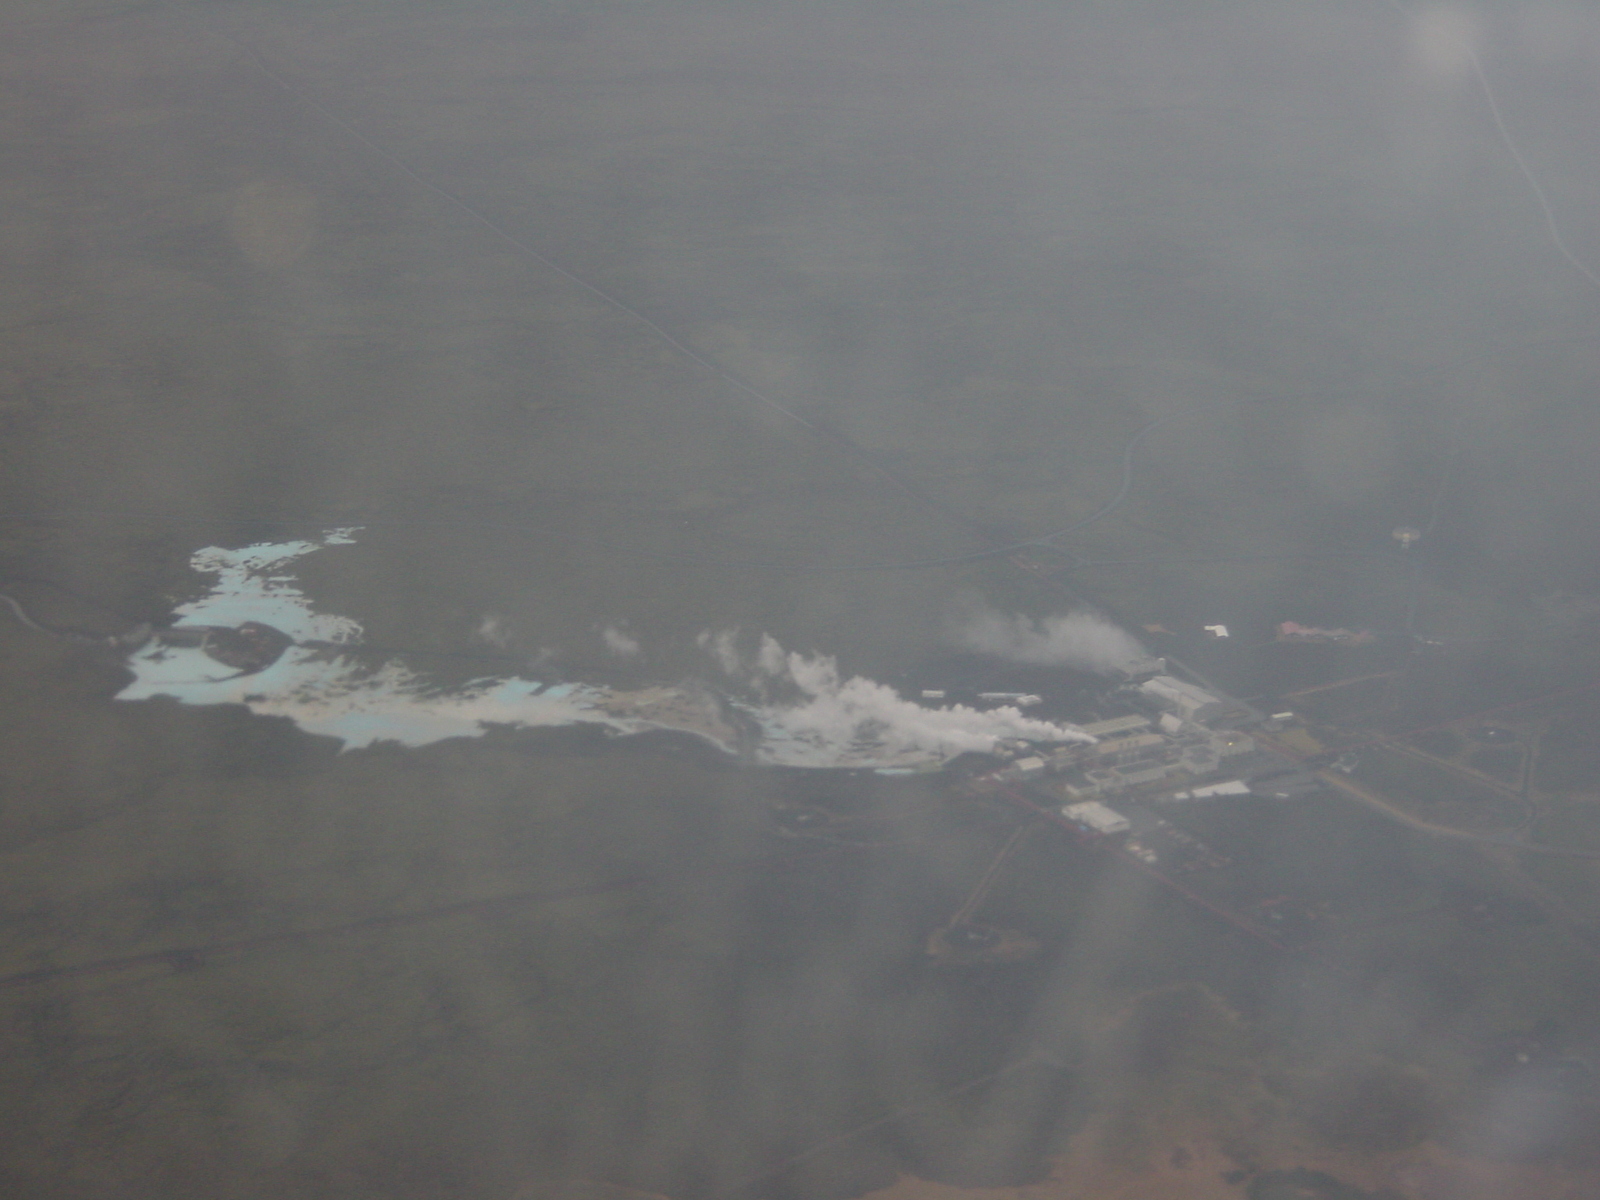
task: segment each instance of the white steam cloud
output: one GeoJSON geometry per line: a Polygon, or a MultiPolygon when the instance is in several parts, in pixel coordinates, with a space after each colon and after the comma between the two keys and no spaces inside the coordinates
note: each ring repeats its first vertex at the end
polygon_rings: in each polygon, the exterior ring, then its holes
{"type": "Polygon", "coordinates": [[[1148,655],[1144,647],[1126,631],[1096,614],[1081,610],[1037,620],[1019,615],[1007,615],[984,606],[966,614],[954,624],[950,640],[958,647],[1017,663],[1046,666],[1067,666],[1106,674],[1125,669],[1148,655]]]}
{"type": "Polygon", "coordinates": [[[765,634],[752,655],[739,655],[734,633],[703,634],[699,643],[718,660],[723,669],[760,697],[759,702],[739,705],[763,729],[756,760],[772,765],[801,766],[889,767],[923,765],[969,751],[988,752],[1005,739],[1025,739],[1048,744],[1094,740],[1077,727],[1030,718],[1013,705],[981,710],[962,705],[929,707],[901,697],[893,688],[862,676],[842,678],[833,657],[785,652],[776,640],[765,634]]]}
{"type": "Polygon", "coordinates": [[[639,641],[615,626],[607,626],[602,631],[602,639],[607,649],[615,656],[625,658],[637,657],[642,650],[639,641]]]}

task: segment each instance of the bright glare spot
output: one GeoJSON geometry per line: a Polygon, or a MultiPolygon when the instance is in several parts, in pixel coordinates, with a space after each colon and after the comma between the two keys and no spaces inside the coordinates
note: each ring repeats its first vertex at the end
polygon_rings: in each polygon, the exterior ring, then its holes
{"type": "Polygon", "coordinates": [[[1467,11],[1451,6],[1435,5],[1418,14],[1412,26],[1412,50],[1419,64],[1427,75],[1443,80],[1456,79],[1470,72],[1480,39],[1480,30],[1477,22],[1467,11]]]}

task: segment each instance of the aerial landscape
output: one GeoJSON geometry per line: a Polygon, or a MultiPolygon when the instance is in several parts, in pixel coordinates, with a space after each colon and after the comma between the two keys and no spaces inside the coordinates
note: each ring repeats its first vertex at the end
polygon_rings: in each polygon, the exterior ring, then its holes
{"type": "Polygon", "coordinates": [[[1466,4],[639,0],[17,0],[0,19],[0,906],[0,1194],[68,1200],[1587,1200],[1600,1194],[1600,158],[1600,12],[1551,0],[1466,4]]]}

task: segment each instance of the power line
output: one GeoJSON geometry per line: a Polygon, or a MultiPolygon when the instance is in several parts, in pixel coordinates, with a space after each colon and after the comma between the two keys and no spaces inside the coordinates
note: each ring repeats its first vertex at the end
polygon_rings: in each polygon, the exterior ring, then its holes
{"type": "MultiPolygon", "coordinates": [[[[1600,275],[1583,262],[1568,246],[1562,235],[1546,190],[1518,148],[1504,117],[1502,108],[1475,49],[1465,37],[1457,43],[1470,67],[1489,110],[1500,140],[1536,199],[1548,238],[1561,256],[1591,284],[1600,290],[1600,275]]],[[[1409,22],[1417,16],[1399,0],[1385,0],[1388,6],[1409,22]]]]}

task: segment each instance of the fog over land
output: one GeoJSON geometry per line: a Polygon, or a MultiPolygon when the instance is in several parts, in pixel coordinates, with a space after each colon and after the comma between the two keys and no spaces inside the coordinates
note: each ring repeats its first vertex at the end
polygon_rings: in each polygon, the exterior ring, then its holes
{"type": "Polygon", "coordinates": [[[0,1193],[13,1196],[475,1200],[1062,1200],[1082,1196],[1539,1200],[1600,1194],[1600,701],[1600,9],[1568,1],[894,0],[13,0],[0,14],[0,1193]]]}

